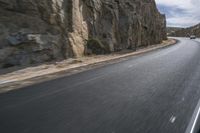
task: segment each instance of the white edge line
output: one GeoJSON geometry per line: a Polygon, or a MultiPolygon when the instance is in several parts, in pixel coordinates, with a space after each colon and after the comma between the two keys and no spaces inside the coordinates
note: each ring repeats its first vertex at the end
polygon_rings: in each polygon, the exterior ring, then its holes
{"type": "Polygon", "coordinates": [[[199,117],[200,113],[200,100],[199,100],[194,112],[189,124],[189,126],[187,128],[186,133],[195,133],[194,130],[195,132],[195,128],[198,121],[197,121],[199,117]]]}

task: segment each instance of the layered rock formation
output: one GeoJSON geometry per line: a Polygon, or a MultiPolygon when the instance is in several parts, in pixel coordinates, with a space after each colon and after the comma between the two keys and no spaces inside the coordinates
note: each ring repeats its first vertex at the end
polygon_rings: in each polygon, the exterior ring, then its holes
{"type": "Polygon", "coordinates": [[[198,37],[200,37],[200,24],[198,24],[196,25],[191,27],[185,28],[180,28],[180,29],[170,33],[169,36],[182,37],[188,37],[192,35],[194,35],[198,37]]]}
{"type": "Polygon", "coordinates": [[[132,49],[134,50],[138,47],[148,46],[149,45],[159,43],[164,39],[166,39],[166,25],[165,16],[159,13],[154,0],[122,0],[124,1],[116,0],[0,0],[0,67],[8,67],[18,65],[25,65],[34,63],[38,63],[55,59],[62,59],[72,57],[77,57],[92,53],[103,54],[124,49],[132,49]]]}

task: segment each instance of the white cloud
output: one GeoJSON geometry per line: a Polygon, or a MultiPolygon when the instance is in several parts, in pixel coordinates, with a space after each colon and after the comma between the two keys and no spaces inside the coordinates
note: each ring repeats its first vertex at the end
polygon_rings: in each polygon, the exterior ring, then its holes
{"type": "Polygon", "coordinates": [[[191,0],[156,0],[157,4],[168,6],[175,6],[181,8],[189,8],[193,6],[193,3],[192,5],[191,0]]]}
{"type": "Polygon", "coordinates": [[[167,18],[168,26],[173,26],[186,27],[194,25],[198,23],[200,23],[200,0],[156,0],[156,4],[157,2],[158,6],[167,7],[168,11],[169,10],[167,14],[166,12],[167,18]],[[170,15],[168,14],[169,12],[170,14],[170,15]]]}

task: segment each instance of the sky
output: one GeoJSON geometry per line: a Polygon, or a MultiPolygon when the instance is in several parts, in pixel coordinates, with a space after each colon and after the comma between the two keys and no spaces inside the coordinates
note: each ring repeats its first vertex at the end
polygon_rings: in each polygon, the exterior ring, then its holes
{"type": "Polygon", "coordinates": [[[167,26],[174,27],[189,27],[194,25],[200,23],[200,0],[156,0],[157,5],[160,12],[166,14],[167,20],[167,26]]]}

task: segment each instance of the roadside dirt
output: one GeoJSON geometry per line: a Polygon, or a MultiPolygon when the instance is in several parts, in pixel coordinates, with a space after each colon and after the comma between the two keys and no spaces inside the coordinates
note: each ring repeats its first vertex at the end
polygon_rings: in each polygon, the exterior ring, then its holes
{"type": "Polygon", "coordinates": [[[148,52],[175,44],[176,40],[172,39],[168,39],[161,44],[149,46],[149,47],[139,49],[135,52],[131,51],[125,51],[117,52],[107,55],[96,55],[84,57],[73,59],[69,59],[58,62],[52,62],[30,67],[24,68],[20,68],[22,69],[14,71],[14,67],[13,70],[6,70],[1,74],[0,75],[0,93],[8,92],[8,91],[38,83],[46,81],[65,76],[88,70],[95,67],[99,67],[104,65],[113,63],[118,62],[122,60],[126,60],[127,58],[128,57],[148,52]]]}

